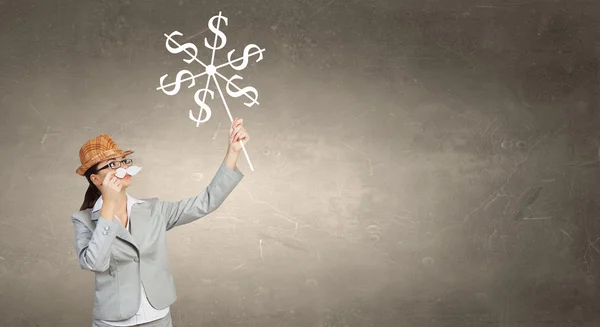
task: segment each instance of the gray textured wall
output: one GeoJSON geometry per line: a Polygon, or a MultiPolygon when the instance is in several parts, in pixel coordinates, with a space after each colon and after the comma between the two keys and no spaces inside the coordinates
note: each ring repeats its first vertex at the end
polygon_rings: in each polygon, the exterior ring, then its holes
{"type": "Polygon", "coordinates": [[[172,307],[175,326],[597,326],[600,322],[597,280],[600,254],[597,190],[600,137],[598,132],[600,36],[598,32],[600,5],[592,1],[431,1],[353,0],[180,1],[1,0],[0,7],[0,326],[90,326],[94,284],[92,273],[79,268],[74,251],[70,215],[80,207],[87,181],[74,173],[79,164],[78,149],[88,138],[108,132],[122,148],[135,150],[134,160],[145,169],[135,177],[130,193],[138,197],[156,196],[173,200],[193,195],[207,185],[225,154],[229,120],[217,97],[212,106],[212,119],[198,128],[188,118],[188,109],[196,109],[190,88],[170,97],[155,89],[164,73],[172,77],[187,64],[164,48],[164,34],[177,30],[201,49],[201,59],[208,60],[211,52],[203,48],[204,37],[215,37],[207,28],[208,20],[220,11],[229,19],[227,46],[215,56],[220,64],[232,48],[238,53],[250,42],[266,48],[264,60],[242,71],[243,83],[258,88],[260,105],[247,109],[239,99],[227,98],[233,114],[243,118],[251,139],[246,149],[256,170],[251,172],[243,155],[238,163],[246,178],[218,211],[200,221],[172,230],[168,239],[179,299],[172,307]]]}

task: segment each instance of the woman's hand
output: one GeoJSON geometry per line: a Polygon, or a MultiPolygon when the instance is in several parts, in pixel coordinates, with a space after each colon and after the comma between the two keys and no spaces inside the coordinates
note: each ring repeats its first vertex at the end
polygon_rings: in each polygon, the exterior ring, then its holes
{"type": "Polygon", "coordinates": [[[242,150],[242,144],[239,142],[243,142],[244,146],[248,142],[249,138],[248,134],[243,126],[243,119],[238,119],[237,116],[232,123],[230,128],[230,132],[229,147],[233,152],[238,153],[242,150]]]}
{"type": "Polygon", "coordinates": [[[120,184],[120,180],[115,176],[113,171],[109,171],[106,175],[99,189],[103,197],[103,201],[112,204],[116,204],[119,197],[119,193],[120,193],[122,189],[122,185],[120,184]]]}

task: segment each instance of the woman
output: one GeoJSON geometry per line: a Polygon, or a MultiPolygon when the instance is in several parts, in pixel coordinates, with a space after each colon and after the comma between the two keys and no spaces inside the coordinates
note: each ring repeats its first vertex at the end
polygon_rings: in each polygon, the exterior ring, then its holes
{"type": "Polygon", "coordinates": [[[72,216],[75,235],[75,246],[81,268],[95,272],[95,298],[93,314],[93,327],[122,326],[172,326],[170,306],[176,299],[175,288],[169,264],[165,232],[176,226],[192,222],[216,210],[242,179],[243,175],[235,165],[242,146],[239,142],[247,142],[249,137],[243,126],[243,121],[236,118],[231,124],[228,150],[224,160],[210,184],[196,196],[178,201],[166,201],[155,198],[139,200],[132,197],[125,191],[132,184],[132,177],[128,174],[122,178],[115,177],[115,173],[119,166],[126,169],[133,161],[126,157],[134,151],[122,151],[108,135],[104,134],[88,141],[82,147],[79,153],[81,165],[76,172],[88,179],[89,185],[82,208],[72,216]]]}

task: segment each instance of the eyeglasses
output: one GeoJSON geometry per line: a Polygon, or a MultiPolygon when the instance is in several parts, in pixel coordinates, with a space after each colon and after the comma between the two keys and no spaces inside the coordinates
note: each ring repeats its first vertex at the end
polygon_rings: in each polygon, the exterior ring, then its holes
{"type": "Polygon", "coordinates": [[[112,169],[116,169],[120,167],[123,163],[124,164],[128,166],[131,166],[133,162],[133,160],[129,158],[118,161],[114,161],[110,162],[106,165],[96,170],[96,172],[98,172],[109,167],[112,169]]]}

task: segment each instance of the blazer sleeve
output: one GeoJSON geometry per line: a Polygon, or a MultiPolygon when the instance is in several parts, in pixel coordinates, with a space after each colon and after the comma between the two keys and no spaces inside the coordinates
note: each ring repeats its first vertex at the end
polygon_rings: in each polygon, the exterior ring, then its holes
{"type": "Polygon", "coordinates": [[[199,219],[216,210],[223,202],[244,177],[243,173],[237,168],[233,170],[224,163],[222,163],[209,185],[196,196],[177,201],[173,201],[157,200],[156,207],[161,216],[165,219],[167,231],[174,227],[189,223],[199,219]]]}
{"type": "Polygon", "coordinates": [[[79,219],[74,216],[71,219],[74,225],[75,243],[75,247],[79,263],[82,269],[90,270],[96,272],[102,272],[108,270],[110,263],[110,251],[111,245],[116,236],[119,222],[116,220],[110,221],[101,217],[98,219],[95,230],[92,232],[88,226],[79,219]]]}

